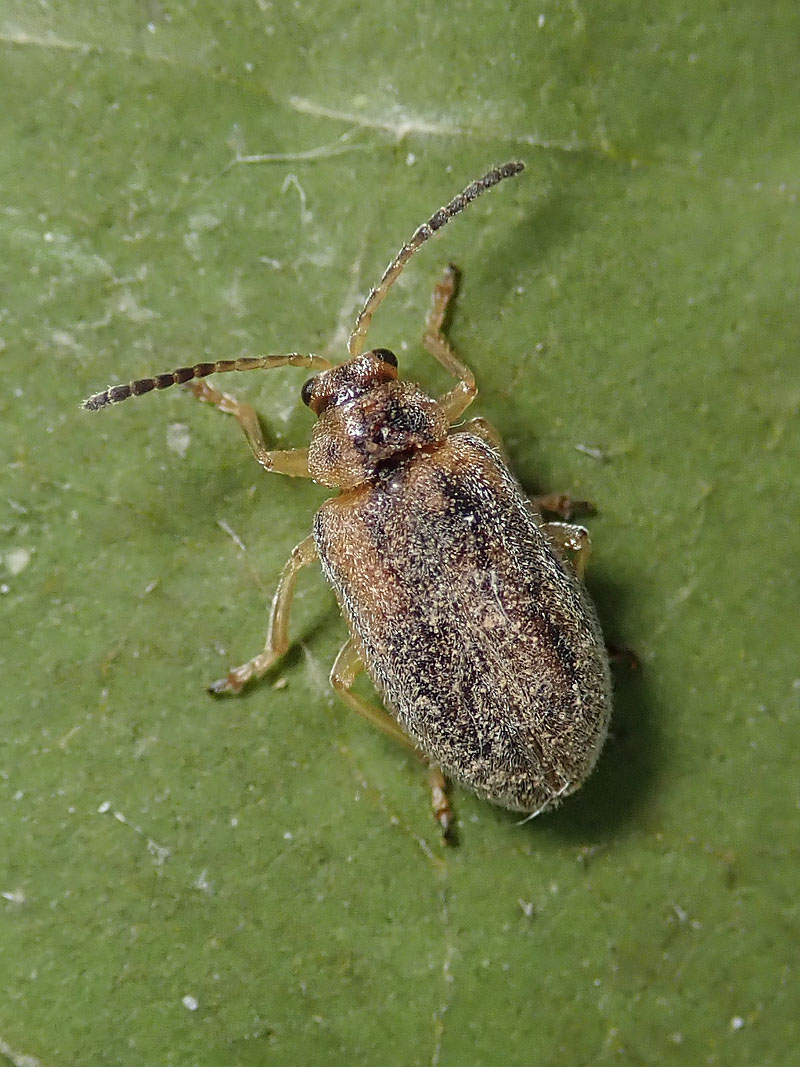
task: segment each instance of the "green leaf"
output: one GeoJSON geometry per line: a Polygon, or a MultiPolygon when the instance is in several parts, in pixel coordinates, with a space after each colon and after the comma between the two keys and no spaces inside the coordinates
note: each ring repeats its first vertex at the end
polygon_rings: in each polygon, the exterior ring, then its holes
{"type": "MultiPolygon", "coordinates": [[[[797,1049],[797,795],[798,315],[798,18],[796,4],[555,4],[422,2],[360,7],[340,0],[243,4],[0,3],[0,170],[3,510],[0,568],[5,689],[0,724],[1,1053],[10,1064],[73,1064],[787,1064],[797,1049]],[[447,852],[436,841],[421,767],[331,697],[326,675],[347,631],[319,574],[302,574],[292,621],[293,649],[267,678],[238,699],[212,701],[203,686],[259,649],[278,572],[326,493],[312,484],[262,475],[235,424],[176,389],[90,416],[78,404],[103,386],[197,361],[296,350],[341,357],[359,302],[397,248],[432,211],[495,162],[523,157],[527,172],[486,195],[417,255],[376,317],[370,342],[397,350],[404,373],[438,391],[448,382],[419,343],[432,287],[447,260],[464,271],[450,336],[482,387],[476,408],[501,430],[519,477],[530,490],[566,489],[597,504],[589,580],[609,641],[636,649],[642,668],[618,674],[613,732],[593,780],[555,814],[528,824],[454,789],[462,844],[447,852]]],[[[297,399],[304,373],[289,369],[219,381],[256,405],[277,448],[306,444],[312,417],[297,399]]]]}

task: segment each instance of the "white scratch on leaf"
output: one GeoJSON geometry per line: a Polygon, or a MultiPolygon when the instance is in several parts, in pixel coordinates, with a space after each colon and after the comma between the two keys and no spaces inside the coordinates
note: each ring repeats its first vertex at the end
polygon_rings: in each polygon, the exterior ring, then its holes
{"type": "MultiPolygon", "coordinates": [[[[360,114],[329,107],[299,96],[291,96],[288,103],[298,112],[345,122],[364,129],[378,129],[392,134],[398,141],[412,135],[455,136],[463,137],[479,135],[483,132],[480,127],[459,124],[451,121],[433,120],[405,114],[398,107],[396,115],[387,116],[360,114]]],[[[504,135],[496,130],[492,130],[492,135],[513,143],[570,152],[586,150],[589,146],[572,134],[569,139],[560,141],[542,137],[537,133],[504,135]]]]}
{"type": "Polygon", "coordinates": [[[300,201],[300,221],[304,226],[313,221],[313,214],[307,208],[307,198],[306,193],[299,180],[296,174],[290,173],[285,178],[281,187],[281,193],[286,194],[290,187],[294,187],[297,191],[300,201]]]}
{"type": "Polygon", "coordinates": [[[454,976],[452,970],[452,964],[455,954],[455,944],[452,938],[452,933],[450,922],[446,878],[447,869],[443,867],[441,895],[442,906],[440,913],[444,942],[444,953],[441,972],[442,980],[442,991],[440,1003],[434,1014],[434,1046],[431,1058],[431,1067],[438,1067],[441,1061],[441,1053],[444,1030],[444,1020],[452,1001],[454,993],[454,976]]]}
{"type": "Polygon", "coordinates": [[[0,33],[0,42],[22,46],[37,47],[84,53],[91,51],[93,46],[87,43],[57,37],[55,34],[40,35],[27,33],[23,30],[12,27],[0,33]]]}
{"type": "Polygon", "coordinates": [[[235,158],[229,166],[234,166],[238,164],[262,164],[310,161],[330,158],[360,151],[370,150],[374,147],[365,143],[353,144],[348,142],[358,130],[357,127],[344,132],[336,141],[309,149],[291,152],[270,152],[254,154],[244,154],[237,148],[235,154],[235,158]]]}
{"type": "MultiPolygon", "coordinates": [[[[151,838],[138,826],[130,822],[126,816],[120,811],[112,811],[115,820],[130,829],[145,840],[147,850],[153,857],[157,866],[163,866],[170,856],[170,850],[166,847],[160,845],[151,838]]],[[[111,812],[112,806],[109,801],[105,801],[97,808],[97,813],[102,815],[111,812]]]]}
{"type": "Polygon", "coordinates": [[[217,524],[231,539],[242,552],[246,552],[246,546],[242,539],[226,521],[222,519],[217,520],[217,524]]]}
{"type": "Polygon", "coordinates": [[[359,283],[362,263],[367,244],[364,239],[349,271],[349,282],[340,305],[335,329],[326,351],[331,352],[337,352],[345,350],[356,315],[358,309],[367,294],[361,291],[359,283]]]}
{"type": "Polygon", "coordinates": [[[15,1067],[42,1067],[41,1061],[36,1057],[16,1051],[5,1041],[0,1036],[0,1054],[6,1059],[15,1067]]]}

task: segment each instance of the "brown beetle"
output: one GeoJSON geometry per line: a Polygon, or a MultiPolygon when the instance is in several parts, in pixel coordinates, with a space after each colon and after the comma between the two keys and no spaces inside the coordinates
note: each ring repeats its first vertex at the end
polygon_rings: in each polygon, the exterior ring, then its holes
{"type": "Polygon", "coordinates": [[[288,649],[288,618],[297,572],[318,557],[352,632],[333,664],[330,681],[351,709],[423,756],[431,769],[434,811],[445,833],[452,824],[443,773],[497,804],[533,817],[578,789],[592,770],[606,736],[611,706],[608,660],[597,618],[581,579],[590,552],[587,530],[562,522],[545,522],[537,505],[556,511],[564,499],[553,496],[530,502],[508,469],[500,437],[484,419],[453,427],[477,394],[474,377],[452,349],[441,328],[456,285],[456,270],[449,266],[435,292],[424,335],[424,347],[458,380],[456,386],[437,399],[398,377],[396,357],[385,348],[362,352],[372,316],[409,259],[423,243],[481,193],[524,168],[513,161],[488,172],[420,226],[394,258],[364,304],[349,340],[349,360],[336,366],[320,356],[294,354],[205,363],[108,389],[83,403],[91,411],[152,390],[187,382],[197,397],[236,417],[259,463],[268,471],[307,477],[340,491],[318,510],[312,534],[295,548],[281,575],[273,602],[265,650],[211,686],[214,693],[238,692],[246,682],[262,676],[288,649]],[[254,409],[198,379],[216,372],[278,367],[289,364],[322,371],[303,385],[302,399],[318,417],[308,449],[268,450],[254,409]],[[385,711],[352,692],[353,681],[365,667],[384,701],[385,711]]]}

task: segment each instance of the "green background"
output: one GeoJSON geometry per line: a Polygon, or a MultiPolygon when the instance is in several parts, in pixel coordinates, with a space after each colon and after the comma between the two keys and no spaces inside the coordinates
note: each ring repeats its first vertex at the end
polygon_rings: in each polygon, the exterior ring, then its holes
{"type": "MultiPolygon", "coordinates": [[[[402,0],[360,12],[355,2],[35,3],[0,1],[0,322],[2,470],[0,784],[0,1057],[19,1067],[112,1064],[793,1064],[800,1041],[798,963],[798,373],[800,19],[795,2],[661,4],[402,0]],[[528,489],[568,489],[597,503],[589,583],[610,641],[636,649],[642,669],[618,674],[613,732],[592,781],[555,814],[527,825],[456,789],[461,847],[445,852],[437,842],[420,767],[332,699],[325,679],[346,629],[317,571],[301,576],[289,656],[264,682],[237,700],[213,702],[203,685],[259,649],[277,572],[325,494],[315,485],[261,474],[234,423],[175,389],[91,417],[78,402],[106,384],[204,359],[299,349],[340,357],[360,298],[419,221],[494,162],[521,157],[529,169],[480,200],[416,257],[376,319],[370,341],[397,350],[406,373],[439,391],[448,381],[419,345],[424,314],[442,263],[453,259],[465,274],[451,335],[482,387],[476,408],[501,429],[518,474],[528,489]],[[235,163],[237,152],[277,156],[264,164],[235,163]]],[[[304,372],[289,369],[223,381],[255,401],[278,448],[306,443],[311,417],[297,400],[304,372]]]]}

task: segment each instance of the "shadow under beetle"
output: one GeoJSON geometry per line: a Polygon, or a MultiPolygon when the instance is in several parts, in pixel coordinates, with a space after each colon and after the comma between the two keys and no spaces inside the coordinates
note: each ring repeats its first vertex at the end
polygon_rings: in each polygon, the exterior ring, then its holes
{"type": "Polygon", "coordinates": [[[608,659],[597,617],[582,582],[590,545],[586,529],[563,522],[545,522],[539,508],[558,511],[563,499],[554,495],[529,502],[509,469],[498,433],[482,418],[454,426],[478,393],[473,374],[458,357],[443,332],[443,321],[456,287],[456,268],[448,267],[435,291],[422,343],[458,383],[435,400],[413,382],[399,380],[395,355],[384,348],[362,351],[372,317],[409,259],[424,242],[483,192],[523,170],[523,163],[510,162],[486,173],[420,226],[391,262],[361,309],[348,342],[349,358],[338,366],[317,355],[286,354],[206,363],[112,387],[85,400],[84,408],[94,411],[152,390],[186,382],[196,397],[236,417],[258,462],[268,471],[309,478],[340,492],[325,502],[315,516],[313,532],[295,548],[281,574],[273,601],[265,650],[210,686],[213,693],[234,693],[269,670],[287,650],[289,613],[297,572],[318,557],[349,625],[350,635],[333,664],[330,683],[354,711],[420,755],[429,766],[435,816],[446,836],[453,823],[443,775],[457,780],[490,802],[534,817],[578,789],[593,769],[607,732],[611,706],[608,659]],[[321,371],[304,384],[301,397],[317,417],[308,448],[282,451],[267,448],[255,410],[201,380],[211,373],[285,366],[300,366],[321,371]],[[383,700],[385,711],[352,692],[353,681],[366,668],[383,700]]]}

